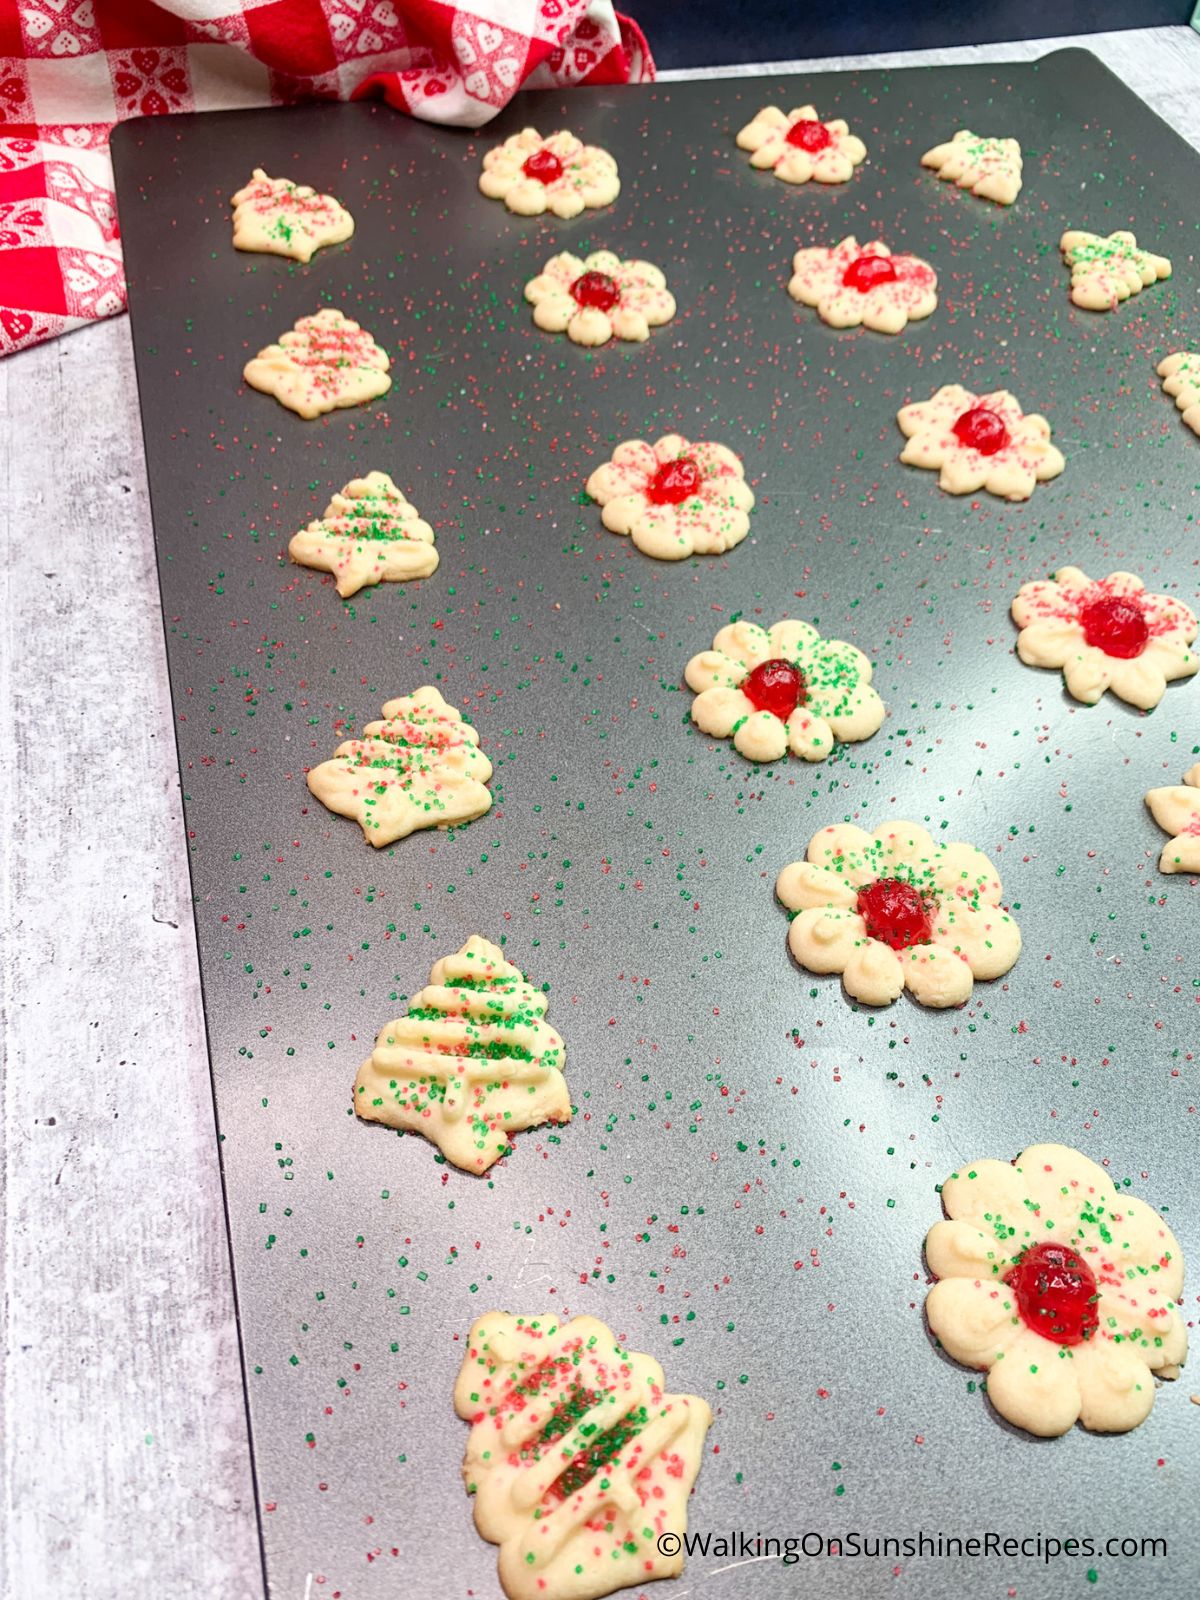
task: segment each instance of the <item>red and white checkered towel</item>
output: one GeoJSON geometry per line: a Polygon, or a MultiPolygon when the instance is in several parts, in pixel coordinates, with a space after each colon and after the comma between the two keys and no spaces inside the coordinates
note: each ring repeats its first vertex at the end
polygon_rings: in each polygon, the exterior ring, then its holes
{"type": "Polygon", "coordinates": [[[137,116],[291,103],[310,98],[339,99],[382,96],[394,107],[430,121],[474,127],[486,123],[521,88],[648,81],[655,74],[651,57],[637,26],[615,12],[609,0],[314,0],[0,0],[0,356],[125,309],[125,286],[107,141],[114,122],[137,116]]]}

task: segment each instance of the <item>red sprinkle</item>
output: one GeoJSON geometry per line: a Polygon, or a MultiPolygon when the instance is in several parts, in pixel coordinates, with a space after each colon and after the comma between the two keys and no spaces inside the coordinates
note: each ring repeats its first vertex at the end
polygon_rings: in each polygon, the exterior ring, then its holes
{"type": "Polygon", "coordinates": [[[646,494],[651,504],[660,505],[668,504],[677,505],[696,493],[702,482],[702,475],[696,462],[689,457],[682,457],[660,465],[647,487],[646,494]]]}
{"type": "Polygon", "coordinates": [[[962,414],[953,425],[953,433],[966,446],[985,456],[993,456],[1009,444],[1010,436],[1003,420],[999,414],[985,407],[975,407],[962,414]]]}
{"type": "Polygon", "coordinates": [[[784,723],[794,710],[806,701],[806,688],[803,676],[794,664],[782,658],[774,658],[757,665],[739,687],[758,711],[767,711],[784,723]]]}
{"type": "Polygon", "coordinates": [[[1107,594],[1081,607],[1079,618],[1087,644],[1100,649],[1109,656],[1124,659],[1136,658],[1145,648],[1149,639],[1149,627],[1141,604],[1134,598],[1107,594]]]}
{"type": "Polygon", "coordinates": [[[1066,1346],[1078,1345],[1091,1337],[1098,1327],[1096,1279],[1088,1266],[1070,1247],[1044,1242],[1029,1248],[1006,1276],[1006,1282],[1013,1291],[1022,1319],[1029,1328],[1054,1343],[1066,1346]]]}
{"type": "Polygon", "coordinates": [[[915,886],[905,880],[893,878],[880,878],[860,889],[857,898],[857,910],[864,919],[869,935],[897,951],[929,942],[932,929],[932,919],[936,906],[932,898],[922,896],[915,886]]]}
{"type": "Polygon", "coordinates": [[[832,145],[833,139],[825,125],[817,119],[801,119],[792,124],[785,137],[786,142],[811,154],[818,153],[832,145]]]}

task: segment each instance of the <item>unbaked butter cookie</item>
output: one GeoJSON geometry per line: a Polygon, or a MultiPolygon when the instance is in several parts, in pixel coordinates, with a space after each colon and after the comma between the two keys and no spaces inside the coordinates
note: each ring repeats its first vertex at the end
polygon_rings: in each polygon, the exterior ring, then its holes
{"type": "Polygon", "coordinates": [[[635,547],[657,560],[680,560],[696,555],[722,554],[745,539],[755,496],[745,481],[742,461],[726,446],[711,442],[692,442],[674,433],[653,443],[634,439],[618,445],[610,461],[594,469],[586,484],[587,495],[602,506],[602,522],[611,532],[631,537],[635,547]]]}
{"type": "Polygon", "coordinates": [[[358,1117],[424,1135],[459,1169],[482,1174],[508,1151],[514,1133],[547,1122],[563,1124],[571,1119],[570,1100],[563,1072],[566,1051],[560,1035],[546,1022],[547,996],[506,960],[498,946],[473,935],[460,950],[434,963],[428,985],[413,996],[406,1015],[386,1024],[357,1076],[352,1096],[358,1117]]]}
{"type": "Polygon", "coordinates": [[[864,326],[880,333],[899,334],[911,322],[928,317],[937,306],[937,278],[929,264],[914,255],[893,254],[880,239],[859,246],[854,236],[847,236],[836,247],[803,248],[795,254],[788,292],[799,303],[816,308],[821,319],[834,328],[864,326]]]}
{"type": "Polygon", "coordinates": [[[332,196],[315,192],[311,187],[268,176],[262,168],[255,168],[249,183],[233,195],[233,246],[242,251],[278,254],[306,264],[318,249],[347,240],[354,233],[354,220],[348,211],[332,196]]]}
{"type": "Polygon", "coordinates": [[[498,1575],[509,1600],[597,1600],[615,1590],[677,1575],[683,1568],[688,1499],[698,1473],[713,1413],[702,1397],[667,1392],[663,1369],[651,1356],[624,1348],[605,1324],[586,1314],[564,1323],[552,1314],[537,1316],[491,1312],[473,1324],[454,1392],[455,1411],[471,1426],[462,1471],[467,1492],[474,1497],[474,1520],[481,1537],[499,1546],[498,1575]]]}
{"type": "Polygon", "coordinates": [[[1070,268],[1070,298],[1076,306],[1096,312],[1113,311],[1120,303],[1148,286],[1171,277],[1172,265],[1168,259],[1138,248],[1136,238],[1132,232],[1117,231],[1106,237],[1080,230],[1067,230],[1059,240],[1064,262],[1070,268]]]}
{"type": "Polygon", "coordinates": [[[881,726],[886,710],[871,683],[872,665],[852,643],[825,639],[804,621],[781,620],[768,630],[743,619],[721,628],[710,649],[690,658],[684,678],[696,694],[691,716],[698,729],[712,737],[731,737],[737,752],[752,761],[777,761],[789,752],[808,761],[822,761],[832,754],[837,741],[854,742],[869,738],[881,726]]]}
{"type": "Polygon", "coordinates": [[[332,758],[313,768],[307,775],[308,788],[328,809],[358,822],[368,843],[380,849],[422,828],[457,826],[487,813],[493,800],[487,785],[493,765],[478,748],[478,732],[431,685],[385,703],[382,720],[366,723],[362,737],[343,741],[332,758]]]}
{"type": "Polygon", "coordinates": [[[346,599],[365,586],[385,581],[403,581],[430,576],[440,563],[432,530],[385,472],[371,471],[366,477],[352,480],[333,496],[323,515],[295,534],[289,544],[289,554],[297,563],[334,574],[338,594],[346,599]]]}
{"type": "Polygon", "coordinates": [[[1011,1424],[1041,1437],[1058,1437],[1078,1422],[1094,1432],[1125,1432],[1145,1421],[1155,1401],[1156,1379],[1175,1379],[1187,1353],[1187,1330],[1178,1305],[1184,1282],[1184,1258],[1172,1231],[1152,1208],[1117,1187],[1104,1169],[1070,1147],[1046,1143],[1026,1149],[1012,1164],[985,1158],[962,1166],[941,1185],[946,1220],[935,1223],[925,1241],[926,1260],[936,1281],[926,1299],[927,1324],[952,1359],[987,1374],[987,1397],[1011,1424]]]}
{"type": "Polygon", "coordinates": [[[921,158],[921,165],[934,169],[940,179],[952,182],[976,196],[1007,206],[1015,203],[1022,186],[1022,156],[1019,142],[1011,138],[981,137],[968,130],[958,130],[951,139],[930,149],[921,158]]]}
{"type": "Polygon", "coordinates": [[[389,358],[360,325],[334,309],[324,309],[314,315],[300,318],[277,342],[267,346],[246,364],[242,375],[249,386],[274,396],[281,404],[308,420],[338,408],[363,404],[382,395],[390,389],[389,358]]]}
{"type": "Polygon", "coordinates": [[[480,191],[489,198],[502,199],[509,210],[520,215],[539,215],[547,211],[563,219],[579,215],[583,210],[608,207],[621,190],[617,165],[611,154],[599,147],[586,145],[568,131],[559,131],[544,139],[534,128],[527,128],[486,152],[479,181],[480,191]]]}
{"type": "Polygon", "coordinates": [[[805,860],[791,863],[779,875],[775,893],[791,914],[788,943],[796,962],[813,973],[841,973],[847,993],[864,1005],[890,1005],[906,987],[918,1003],[937,1008],[961,1005],[970,997],[975,979],[996,979],[1009,971],[1020,954],[1021,938],[1015,921],[1001,905],[1002,883],[989,858],[970,844],[933,839],[923,827],[905,820],[883,824],[870,834],[851,824],[836,824],[819,831],[810,842],[805,860]]]}
{"type": "Polygon", "coordinates": [[[660,269],[642,260],[622,260],[610,251],[598,251],[582,259],[566,251],[548,260],[542,272],[525,285],[525,299],[534,306],[533,320],[544,332],[565,333],[574,343],[593,347],[605,344],[614,336],[621,340],[639,342],[647,340],[651,329],[671,321],[677,308],[660,269]]]}
{"type": "Polygon", "coordinates": [[[1005,390],[979,396],[958,385],[944,385],[929,401],[906,404],[898,414],[898,424],[908,440],[899,458],[906,464],[939,472],[938,487],[956,496],[983,490],[1011,501],[1028,500],[1036,484],[1054,479],[1066,465],[1060,452],[1051,442],[1050,424],[1039,414],[1024,414],[1015,396],[1005,390]]]}
{"type": "Polygon", "coordinates": [[[1153,788],[1145,796],[1145,802],[1158,825],[1171,836],[1160,854],[1159,870],[1166,874],[1200,874],[1200,762],[1184,773],[1181,785],[1153,788]]]}
{"type": "Polygon", "coordinates": [[[772,169],[777,178],[789,184],[800,185],[813,181],[823,184],[840,184],[848,181],[867,155],[866,147],[841,118],[822,122],[813,106],[806,105],[786,113],[774,106],[763,107],[739,132],[736,140],[738,147],[751,153],[751,166],[760,169],[772,169]]]}
{"type": "Polygon", "coordinates": [[[1068,693],[1085,704],[1097,704],[1107,690],[1141,710],[1150,710],[1162,700],[1168,682],[1194,675],[1200,667],[1200,656],[1193,647],[1200,626],[1193,611],[1175,597],[1149,592],[1134,573],[1116,572],[1094,582],[1078,567],[1065,566],[1048,579],[1031,581],[1021,587],[1010,608],[1019,630],[1016,652],[1026,665],[1061,670],[1068,693]]]}

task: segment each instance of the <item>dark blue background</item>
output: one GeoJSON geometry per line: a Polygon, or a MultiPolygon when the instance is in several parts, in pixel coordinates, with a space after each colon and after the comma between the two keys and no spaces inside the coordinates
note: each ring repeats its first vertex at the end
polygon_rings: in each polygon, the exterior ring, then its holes
{"type": "Polygon", "coordinates": [[[1047,5],[1034,0],[1004,0],[972,6],[949,0],[926,0],[918,6],[906,6],[903,0],[853,0],[842,10],[835,1],[799,4],[792,0],[756,0],[753,5],[724,0],[629,0],[617,8],[630,11],[643,29],[660,69],[791,59],[1068,35],[1135,27],[1185,24],[1191,18],[1192,0],[1140,0],[1132,6],[1119,0],[1061,0],[1047,5]]]}

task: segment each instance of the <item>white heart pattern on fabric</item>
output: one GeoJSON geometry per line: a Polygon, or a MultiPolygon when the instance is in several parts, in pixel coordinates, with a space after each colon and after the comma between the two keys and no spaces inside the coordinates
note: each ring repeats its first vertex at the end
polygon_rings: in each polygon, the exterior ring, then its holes
{"type": "Polygon", "coordinates": [[[494,65],[495,75],[506,88],[512,88],[517,81],[519,73],[518,63],[510,56],[506,56],[497,61],[494,65]]]}
{"type": "Polygon", "coordinates": [[[477,37],[485,53],[491,54],[503,44],[504,40],[503,30],[481,21],[477,30],[477,37]]]}

